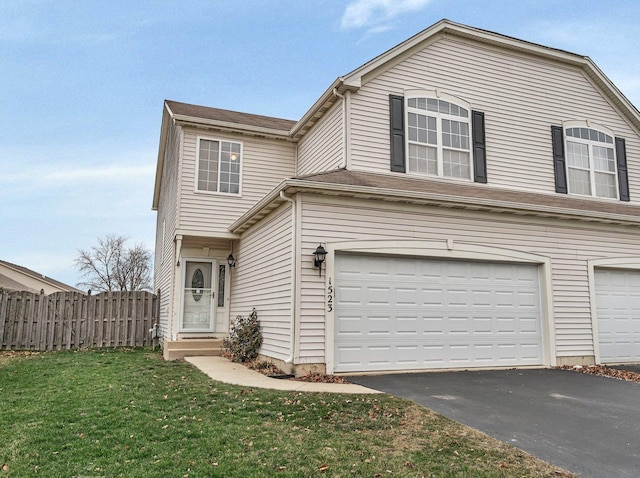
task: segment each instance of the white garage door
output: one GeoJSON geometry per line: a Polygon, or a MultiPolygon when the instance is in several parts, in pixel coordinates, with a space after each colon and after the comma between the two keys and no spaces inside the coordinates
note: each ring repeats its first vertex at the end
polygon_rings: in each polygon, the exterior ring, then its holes
{"type": "Polygon", "coordinates": [[[543,365],[542,330],[538,266],[530,265],[417,259],[413,258],[355,255],[337,255],[335,271],[335,370],[340,372],[537,365],[543,365]]]}
{"type": "Polygon", "coordinates": [[[634,362],[640,361],[640,272],[632,271],[596,269],[595,274],[595,283],[600,359],[601,363],[634,362]]]}

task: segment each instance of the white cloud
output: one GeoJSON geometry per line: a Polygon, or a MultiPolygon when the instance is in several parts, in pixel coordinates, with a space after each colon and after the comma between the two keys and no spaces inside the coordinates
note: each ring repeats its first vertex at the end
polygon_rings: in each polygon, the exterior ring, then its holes
{"type": "MultiPolygon", "coordinates": [[[[348,5],[343,14],[341,21],[341,25],[343,29],[347,30],[379,25],[390,20],[399,15],[406,13],[418,11],[427,5],[433,0],[356,0],[348,5]]],[[[385,31],[390,27],[382,26],[378,26],[374,29],[369,30],[370,33],[385,31]]]]}
{"type": "Polygon", "coordinates": [[[133,182],[140,184],[152,183],[155,170],[155,165],[120,165],[116,164],[89,168],[69,165],[63,166],[31,168],[17,172],[10,172],[0,176],[0,186],[5,188],[5,193],[12,188],[24,190],[36,188],[55,189],[66,188],[70,186],[90,186],[112,184],[129,184],[133,182]]]}

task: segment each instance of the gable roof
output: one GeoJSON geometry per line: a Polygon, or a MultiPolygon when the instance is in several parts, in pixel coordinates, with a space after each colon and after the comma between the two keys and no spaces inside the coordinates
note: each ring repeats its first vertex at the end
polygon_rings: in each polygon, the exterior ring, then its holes
{"type": "Polygon", "coordinates": [[[443,19],[345,75],[338,78],[332,84],[292,129],[291,133],[294,138],[302,137],[330,106],[337,101],[336,92],[343,93],[348,90],[356,91],[369,81],[397,64],[409,56],[441,38],[451,36],[467,39],[517,52],[528,54],[547,60],[556,61],[579,68],[625,116],[640,134],[640,112],[608,78],[589,57],[534,43],[443,19]]]}
{"type": "MultiPolygon", "coordinates": [[[[63,290],[65,291],[74,292],[85,293],[85,292],[69,285],[46,276],[42,274],[22,266],[17,265],[6,261],[0,260],[0,265],[38,281],[63,290]]],[[[35,290],[5,275],[0,273],[0,288],[3,288],[11,290],[22,290],[33,291],[35,290]]]]}

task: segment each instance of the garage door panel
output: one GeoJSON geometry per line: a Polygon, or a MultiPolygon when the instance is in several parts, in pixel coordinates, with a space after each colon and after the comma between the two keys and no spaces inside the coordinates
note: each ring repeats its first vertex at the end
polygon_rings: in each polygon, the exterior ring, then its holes
{"type": "Polygon", "coordinates": [[[618,270],[596,269],[595,277],[596,300],[598,327],[598,337],[600,353],[600,359],[602,363],[630,362],[640,362],[640,271],[630,270],[618,270]]]}
{"type": "Polygon", "coordinates": [[[338,255],[336,262],[335,371],[399,370],[408,369],[531,365],[542,365],[542,329],[540,315],[538,267],[530,265],[496,264],[372,256],[338,255]],[[381,282],[376,270],[384,270],[389,282],[381,282]],[[341,274],[345,271],[362,271],[356,278],[353,273],[341,274]],[[343,317],[350,323],[346,328],[341,325],[343,317]],[[384,328],[377,320],[385,315],[384,328]],[[356,334],[355,328],[359,328],[361,334],[356,334]]]}

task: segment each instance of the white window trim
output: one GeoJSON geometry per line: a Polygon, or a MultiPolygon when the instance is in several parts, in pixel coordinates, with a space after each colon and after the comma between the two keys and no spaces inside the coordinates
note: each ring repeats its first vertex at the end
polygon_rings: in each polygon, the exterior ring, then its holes
{"type": "MultiPolygon", "coordinates": [[[[456,96],[444,93],[438,89],[434,90],[405,90],[404,92],[405,160],[407,174],[423,177],[432,177],[447,180],[469,182],[474,182],[473,157],[472,109],[470,103],[456,96]],[[468,115],[467,119],[469,135],[469,178],[460,178],[443,175],[444,166],[443,163],[443,151],[442,130],[441,123],[442,119],[449,119],[460,122],[465,119],[459,116],[414,109],[410,112],[426,115],[427,114],[435,115],[437,119],[437,129],[438,141],[436,147],[437,174],[419,173],[409,170],[409,147],[410,143],[409,139],[408,128],[409,108],[408,101],[413,98],[428,98],[442,100],[464,108],[468,111],[468,115]]],[[[454,147],[452,150],[457,151],[454,147]]]]}
{"type": "Polygon", "coordinates": [[[565,170],[567,181],[567,192],[571,195],[586,198],[593,198],[601,200],[619,201],[620,194],[620,190],[618,174],[617,158],[615,142],[615,134],[611,129],[588,120],[582,121],[565,121],[562,123],[563,127],[563,132],[565,156],[565,170]],[[594,160],[592,145],[597,144],[607,145],[610,143],[601,143],[574,137],[567,137],[566,130],[570,128],[586,128],[596,130],[612,137],[613,141],[610,146],[613,151],[614,172],[608,174],[614,175],[616,193],[615,197],[596,196],[594,160]],[[586,144],[589,149],[589,169],[571,167],[574,169],[579,169],[583,171],[589,171],[589,175],[591,191],[590,195],[581,194],[570,191],[569,167],[568,154],[568,142],[570,141],[581,144],[586,144]]]}
{"type": "MultiPolygon", "coordinates": [[[[196,136],[195,171],[194,192],[198,194],[219,195],[229,197],[242,197],[243,170],[244,166],[244,143],[240,140],[218,137],[206,136],[202,136],[196,136]],[[239,183],[238,193],[230,193],[215,191],[202,190],[198,189],[199,179],[199,156],[201,140],[223,142],[234,143],[240,145],[240,160],[239,183]]],[[[218,167],[218,189],[220,186],[220,167],[218,167]]]]}

